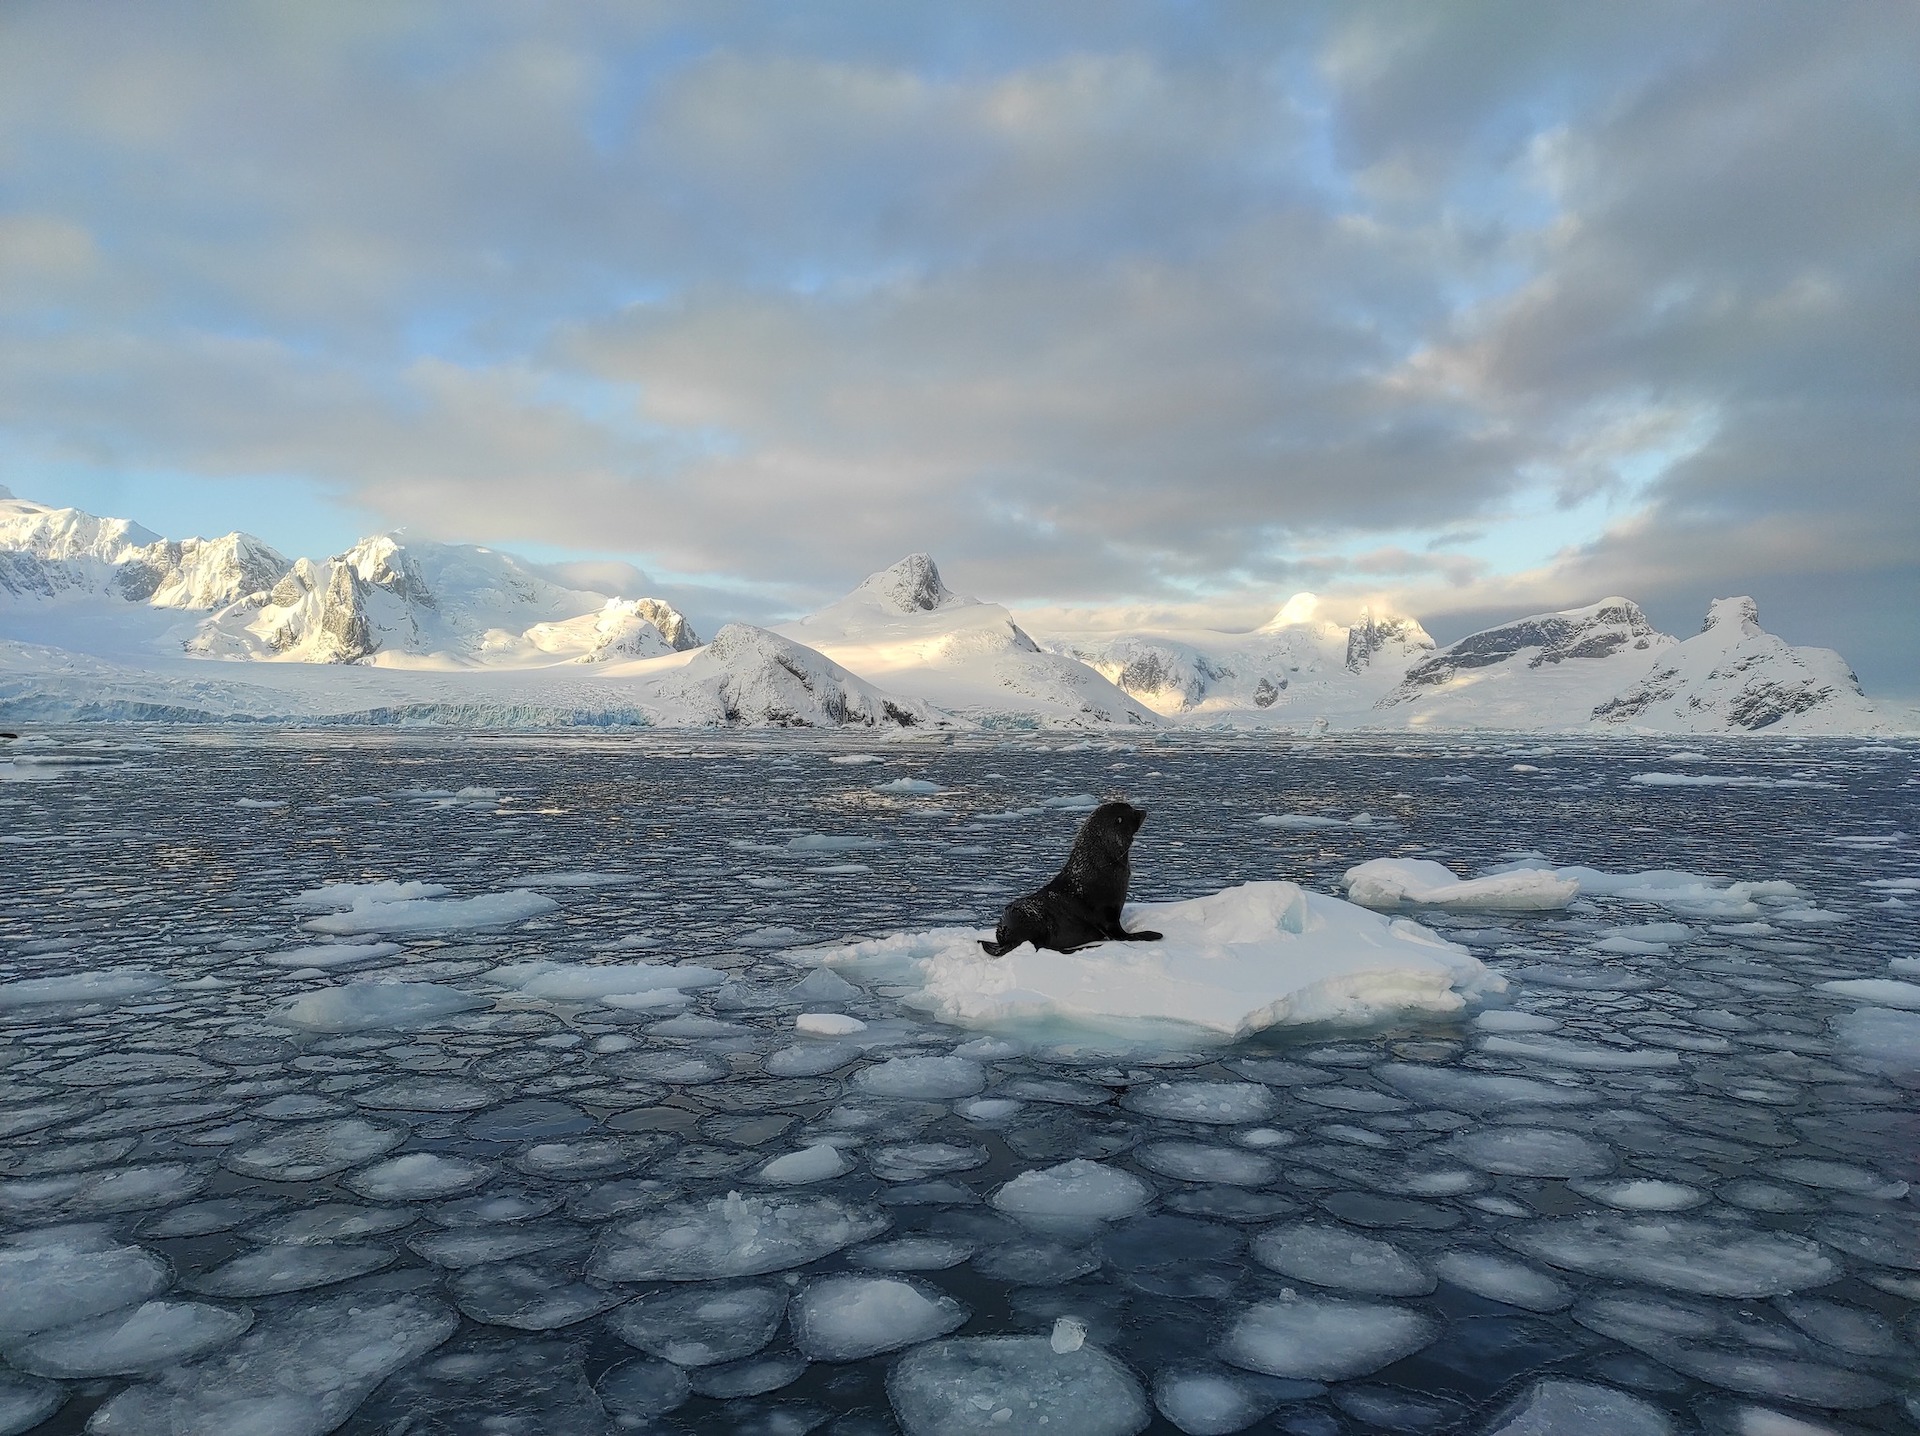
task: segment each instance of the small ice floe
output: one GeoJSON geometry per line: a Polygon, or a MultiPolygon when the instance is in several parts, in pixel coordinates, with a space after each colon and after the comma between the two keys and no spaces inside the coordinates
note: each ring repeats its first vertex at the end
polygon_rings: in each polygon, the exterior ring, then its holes
{"type": "Polygon", "coordinates": [[[139,1247],[120,1243],[96,1227],[66,1226],[18,1233],[0,1243],[0,1288],[6,1292],[6,1301],[0,1304],[0,1340],[11,1346],[16,1339],[41,1331],[67,1327],[155,1297],[172,1283],[167,1261],[139,1247]]]}
{"type": "Polygon", "coordinates": [[[1151,1415],[1143,1389],[1127,1367],[1096,1345],[1086,1343],[1069,1352],[1056,1351],[1048,1336],[964,1338],[930,1342],[911,1352],[890,1370],[886,1383],[890,1402],[905,1431],[916,1433],[998,1431],[1030,1433],[1052,1430],[1083,1436],[1132,1436],[1146,1427],[1151,1415]]]}
{"type": "Polygon", "coordinates": [[[861,766],[884,763],[887,759],[879,755],[863,753],[835,755],[828,759],[829,763],[840,766],[861,766]]]}
{"type": "Polygon", "coordinates": [[[641,880],[636,875],[613,872],[587,871],[557,871],[553,872],[527,874],[507,880],[505,885],[510,888],[580,888],[589,889],[631,885],[641,880]]]}
{"type": "Polygon", "coordinates": [[[1330,829],[1376,829],[1396,826],[1394,820],[1375,816],[1363,811],[1346,818],[1318,814],[1294,813],[1261,816],[1256,820],[1260,825],[1298,831],[1308,831],[1330,829]]]}
{"type": "Polygon", "coordinates": [[[786,1313],[790,1294],[781,1287],[756,1284],[654,1292],[618,1309],[607,1321],[612,1333],[628,1345],[681,1367],[703,1367],[741,1360],[759,1353],[771,1340],[786,1313]]]}
{"type": "Polygon", "coordinates": [[[555,901],[535,892],[523,890],[461,898],[433,897],[388,898],[360,897],[349,907],[306,919],[302,925],[311,931],[335,935],[388,934],[429,935],[510,927],[556,909],[555,901]]]}
{"type": "Polygon", "coordinates": [[[404,949],[398,943],[376,941],[356,943],[349,942],[314,944],[263,954],[260,960],[271,966],[296,970],[325,970],[376,961],[399,955],[404,949]]]}
{"type": "Polygon", "coordinates": [[[951,1056],[902,1056],[888,1059],[858,1072],[854,1078],[854,1088],[869,1095],[914,1101],[943,1101],[974,1096],[985,1086],[984,1068],[969,1059],[951,1056]]]}
{"type": "Polygon", "coordinates": [[[1579,865],[1556,867],[1537,857],[1525,857],[1493,869],[1492,876],[1528,873],[1575,882],[1582,898],[1611,898],[1663,907],[1683,917],[1717,920],[1760,918],[1783,906],[1804,907],[1804,894],[1793,883],[1781,880],[1761,881],[1737,881],[1681,870],[1647,870],[1617,874],[1579,865]]]}
{"type": "Polygon", "coordinates": [[[883,794],[903,796],[923,796],[939,794],[950,791],[937,783],[923,779],[901,777],[891,781],[874,785],[873,791],[883,794]]]}
{"type": "Polygon", "coordinates": [[[1818,780],[1790,777],[1784,778],[1749,775],[1684,774],[1649,771],[1633,775],[1630,781],[1638,785],[1653,787],[1729,787],[1752,788],[1827,788],[1834,785],[1818,780]]]}
{"type": "Polygon", "coordinates": [[[1368,1374],[1425,1347],[1439,1335],[1442,1326],[1434,1317],[1404,1306],[1291,1294],[1255,1304],[1242,1312],[1220,1342],[1219,1353],[1230,1364],[1268,1375],[1333,1382],[1368,1374]]]}
{"type": "MultiPolygon", "coordinates": [[[[1629,1393],[1596,1384],[1558,1379],[1539,1380],[1495,1417],[1486,1436],[1559,1436],[1563,1433],[1604,1432],[1611,1436],[1671,1436],[1674,1428],[1670,1418],[1657,1407],[1629,1393]]],[[[1765,1431],[1742,1427],[1742,1436],[1766,1436],[1765,1431]]],[[[1781,1428],[1777,1436],[1795,1436],[1789,1428],[1781,1428]]],[[[1813,1427],[1804,1430],[1812,1436],[1813,1427]]]]}
{"type": "Polygon", "coordinates": [[[1494,1253],[1457,1249],[1441,1255],[1434,1264],[1439,1279],[1488,1299],[1535,1312],[1555,1312],[1570,1306],[1575,1296],[1571,1286],[1518,1260],[1494,1253]]]}
{"type": "Polygon", "coordinates": [[[111,1005],[146,996],[168,986],[169,980],[164,974],[137,968],[120,968],[17,980],[0,983],[0,1010],[45,1004],[74,1003],[111,1005]]]}
{"type": "Polygon", "coordinates": [[[1387,1241],[1361,1235],[1344,1227],[1324,1223],[1300,1222],[1267,1229],[1255,1238],[1251,1249],[1256,1260],[1269,1270],[1326,1288],[1383,1296],[1421,1296],[1435,1290],[1436,1280],[1406,1252],[1387,1241]]]}
{"type": "Polygon", "coordinates": [[[284,808],[288,803],[288,799],[259,799],[243,797],[236,800],[234,805],[240,809],[263,810],[270,810],[284,808]]]}
{"type": "Polygon", "coordinates": [[[1145,1207],[1153,1195],[1153,1188],[1131,1173],[1088,1159],[1075,1159],[1047,1169],[1026,1172],[1003,1185],[992,1197],[993,1206],[1027,1225],[1049,1232],[1080,1232],[1129,1216],[1145,1207]]]}
{"type": "Polygon", "coordinates": [[[271,1022],[315,1032],[342,1033],[387,1029],[406,1030],[427,1026],[458,1014],[492,1006],[491,999],[444,985],[424,982],[367,982],[317,989],[288,1000],[270,1014],[271,1022]]]}
{"type": "Polygon", "coordinates": [[[794,1016],[794,1030],[803,1035],[829,1038],[842,1037],[865,1031],[867,1024],[859,1019],[840,1013],[803,1012],[794,1016]]]}
{"type": "Polygon", "coordinates": [[[436,1153],[410,1152],[369,1166],[349,1177],[344,1184],[352,1191],[371,1200],[387,1202],[437,1199],[473,1190],[493,1175],[494,1169],[487,1164],[436,1153]]]}
{"type": "Polygon", "coordinates": [[[1142,1114],[1173,1121],[1223,1125],[1234,1125],[1262,1120],[1278,1109],[1279,1103],[1269,1087],[1257,1082],[1182,1081],[1147,1085],[1127,1094],[1125,1106],[1142,1114]]]}
{"type": "Polygon", "coordinates": [[[485,975],[488,982],[519,990],[524,996],[559,1001],[575,1001],[617,1006],[655,1006],[646,1000],[630,1003],[622,999],[662,997],[667,1003],[680,1002],[682,993],[718,985],[727,979],[725,972],[703,966],[637,963],[573,964],[544,960],[500,966],[485,975]]]}
{"type": "Polygon", "coordinates": [[[822,1143],[765,1162],[754,1174],[754,1180],[774,1186],[791,1186],[806,1185],[840,1176],[852,1170],[853,1164],[834,1146],[822,1143]]]}
{"type": "Polygon", "coordinates": [[[1554,1267],[1673,1290],[1723,1297],[1777,1296],[1827,1284],[1842,1274],[1842,1268],[1813,1241],[1790,1233],[1697,1218],[1654,1218],[1610,1214],[1539,1221],[1500,1234],[1502,1244],[1554,1267]]]}
{"type": "Polygon", "coordinates": [[[1392,920],[1286,882],[1262,882],[1187,901],[1129,907],[1125,925],[1162,931],[1161,942],[1103,943],[1069,954],[1023,946],[996,960],[979,950],[977,929],[943,928],[810,951],[804,956],[864,977],[916,987],[903,1000],[948,1021],[971,1027],[1046,1025],[1102,1033],[1235,1037],[1271,1026],[1315,1022],[1362,1024],[1405,1011],[1455,1012],[1473,999],[1504,990],[1505,982],[1462,948],[1407,920],[1392,920]]]}
{"type": "MultiPolygon", "coordinates": [[[[151,1375],[230,1343],[253,1323],[251,1312],[189,1301],[152,1300],[38,1334],[8,1347],[8,1360],[18,1369],[41,1376],[74,1379],[151,1375]]],[[[25,1429],[8,1423],[0,1414],[0,1429],[25,1429]]],[[[7,1408],[0,1399],[0,1413],[7,1408]]]]}
{"type": "Polygon", "coordinates": [[[961,1326],[972,1314],[967,1306],[924,1283],[897,1276],[834,1275],[815,1280],[794,1297],[788,1312],[796,1347],[811,1360],[839,1362],[853,1361],[941,1337],[961,1326]]]}
{"type": "Polygon", "coordinates": [[[1579,882],[1552,873],[1525,869],[1464,880],[1440,863],[1422,859],[1374,859],[1348,869],[1341,881],[1351,901],[1366,907],[1385,910],[1423,906],[1494,911],[1540,911],[1565,908],[1581,890],[1579,882]]]}
{"type": "Polygon", "coordinates": [[[629,1219],[607,1230],[600,1239],[589,1268],[590,1275],[610,1281],[706,1281],[756,1275],[806,1265],[820,1257],[874,1237],[889,1226],[888,1218],[878,1211],[825,1197],[780,1196],[748,1197],[730,1192],[725,1198],[676,1204],[629,1219]]]}

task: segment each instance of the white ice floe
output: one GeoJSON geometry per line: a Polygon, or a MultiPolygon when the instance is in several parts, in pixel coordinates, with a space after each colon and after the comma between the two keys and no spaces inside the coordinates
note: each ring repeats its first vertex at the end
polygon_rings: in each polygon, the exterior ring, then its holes
{"type": "Polygon", "coordinates": [[[370,982],[318,989],[288,1000],[270,1014],[270,1021],[315,1032],[342,1033],[386,1029],[404,1030],[426,1026],[457,1014],[491,1006],[491,999],[440,984],[407,982],[385,983],[370,982]]]}
{"type": "Polygon", "coordinates": [[[527,996],[553,1000],[610,1003],[611,999],[698,990],[723,983],[727,974],[715,968],[639,963],[589,965],[539,961],[499,966],[486,975],[489,982],[517,989],[527,996]]]}
{"type": "Polygon", "coordinates": [[[704,1281],[749,1276],[796,1267],[879,1234],[890,1224],[882,1213],[827,1197],[776,1196],[747,1198],[736,1192],[711,1201],[679,1203],[630,1219],[604,1232],[592,1258],[589,1274],[611,1281],[704,1281]]]}
{"type": "Polygon", "coordinates": [[[826,1144],[818,1144],[767,1161],[754,1174],[755,1180],[771,1185],[784,1186],[806,1185],[840,1176],[851,1170],[853,1165],[836,1147],[826,1144]]]}
{"type": "Polygon", "coordinates": [[[449,889],[443,885],[416,881],[387,881],[361,883],[337,882],[302,891],[282,900],[282,905],[296,911],[316,913],[345,912],[357,907],[388,903],[401,903],[447,896],[449,889]]]}
{"type": "Polygon", "coordinates": [[[1134,1436],[1148,1425],[1151,1414],[1141,1385],[1122,1363],[1092,1343],[1064,1353],[1055,1351],[1047,1336],[952,1339],[927,1343],[906,1356],[889,1373],[886,1386],[893,1410],[907,1436],[966,1436],[970,1433],[1054,1431],[1082,1436],[1134,1436]]]}
{"type": "Polygon", "coordinates": [[[1548,1220],[1500,1234],[1502,1243],[1555,1267],[1665,1288],[1716,1296],[1751,1297],[1780,1295],[1826,1284],[1841,1275],[1841,1267],[1815,1243],[1798,1235],[1700,1219],[1608,1215],[1548,1220]]]}
{"type": "Polygon", "coordinates": [[[1229,1147],[1204,1142],[1171,1141],[1146,1144],[1134,1152],[1135,1161],[1150,1171],[1182,1181],[1251,1187],[1266,1186],[1277,1176],[1278,1165],[1270,1159],[1229,1147]]]}
{"type": "Polygon", "coordinates": [[[917,1101],[941,1101],[974,1096],[985,1084],[985,1070],[976,1062],[956,1056],[902,1056],[889,1059],[857,1072],[853,1081],[856,1089],[870,1095],[917,1101]]]}
{"type": "Polygon", "coordinates": [[[556,909],[556,902],[534,891],[518,890],[463,898],[431,897],[397,898],[358,896],[350,907],[306,919],[302,925],[311,931],[334,935],[387,934],[428,935],[509,927],[556,909]]]}
{"type": "Polygon", "coordinates": [[[1677,1051],[1663,1048],[1618,1047],[1576,1041],[1549,1034],[1495,1035],[1484,1039],[1479,1045],[1481,1050],[1490,1054],[1526,1058],[1565,1067],[1606,1071],[1619,1071],[1675,1068],[1682,1064],[1677,1051]]]}
{"type": "Polygon", "coordinates": [[[149,1436],[158,1432],[226,1433],[230,1436],[322,1436],[340,1426],[382,1380],[444,1342],[458,1326],[458,1316],[442,1302],[412,1293],[385,1295],[343,1295],[289,1308],[259,1322],[226,1351],[166,1370],[157,1381],[128,1386],[97,1409],[88,1427],[99,1436],[149,1436]]]}
{"type": "Polygon", "coordinates": [[[866,1030],[867,1023],[844,1014],[807,1012],[796,1015],[794,1019],[795,1030],[802,1035],[821,1037],[840,1037],[847,1036],[866,1030]]]}
{"type": "Polygon", "coordinates": [[[1581,890],[1579,882],[1547,872],[1520,870],[1464,880],[1438,862],[1421,859],[1374,859],[1349,868],[1341,880],[1350,900],[1365,907],[1386,910],[1419,906],[1496,911],[1539,911],[1565,908],[1581,890]]]}
{"type": "Polygon", "coordinates": [[[1288,1294],[1247,1308],[1220,1341],[1219,1354],[1233,1365],[1274,1376],[1325,1381],[1343,1380],[1373,1372],[1428,1345],[1440,1332],[1440,1322],[1422,1312],[1396,1305],[1288,1294]]]}
{"type": "Polygon", "coordinates": [[[1709,1200],[1708,1194],[1698,1188],[1681,1183],[1645,1178],[1624,1178],[1607,1180],[1576,1180],[1569,1184],[1574,1192],[1604,1205],[1627,1211],[1681,1211],[1702,1205],[1709,1200]]]}
{"type": "Polygon", "coordinates": [[[1260,816],[1256,821],[1261,825],[1298,831],[1330,829],[1363,829],[1386,828],[1395,826],[1393,819],[1377,817],[1365,811],[1344,819],[1332,816],[1301,813],[1290,813],[1260,816]]]}
{"type": "Polygon", "coordinates": [[[374,1164],[349,1177],[345,1184],[356,1193],[376,1201],[403,1201],[432,1199],[450,1196],[476,1188],[492,1174],[493,1168],[486,1164],[431,1152],[411,1152],[374,1164]]]}
{"type": "Polygon", "coordinates": [[[381,941],[357,943],[328,943],[307,945],[262,955],[261,960],[271,966],[293,969],[328,969],[374,961],[398,955],[404,950],[399,944],[381,941]]]}
{"type": "Polygon", "coordinates": [[[1050,1168],[1022,1173],[996,1191],[991,1201],[996,1208],[1035,1228],[1051,1231],[1079,1231],[1128,1216],[1148,1205],[1154,1189],[1133,1174],[1089,1159],[1074,1159],[1050,1168]]]}
{"type": "Polygon", "coordinates": [[[112,1004],[144,996],[166,987],[170,981],[165,975],[143,969],[123,968],[23,979],[0,983],[0,1009],[55,1003],[112,1004]]]}
{"type": "Polygon", "coordinates": [[[1836,1035],[1858,1063],[1874,1070],[1892,1073],[1910,1073],[1920,1069],[1920,1013],[1883,1007],[1868,1006],[1836,1019],[1833,1025],[1836,1035]]]}
{"type": "Polygon", "coordinates": [[[1476,1129],[1457,1134],[1445,1149],[1471,1167],[1499,1174],[1544,1177],[1595,1177],[1611,1171],[1616,1163],[1609,1147],[1573,1132],[1551,1128],[1503,1126],[1476,1129]]]}
{"type": "Polygon", "coordinates": [[[1129,1092],[1123,1104],[1133,1111],[1167,1120],[1215,1125],[1231,1125],[1262,1120],[1278,1109],[1279,1102],[1270,1089],[1258,1082],[1223,1082],[1183,1081],[1154,1083],[1129,1092]]]}
{"type": "Polygon", "coordinates": [[[168,1264],[157,1255],[113,1240],[102,1227],[60,1226],[24,1232],[8,1237],[0,1248],[0,1289],[7,1297],[0,1305],[0,1342],[48,1329],[64,1327],[143,1301],[165,1290],[172,1280],[168,1264]]]}
{"type": "Polygon", "coordinates": [[[1161,942],[1104,943],[1069,954],[1022,946],[998,960],[978,948],[979,931],[957,927],[897,935],[806,954],[815,960],[874,978],[920,984],[905,1000],[948,1021],[975,1027],[1032,1024],[1125,1033],[1179,1029],[1232,1037],[1275,1025],[1322,1022],[1360,1024],[1407,1010],[1449,1012],[1506,985],[1466,951],[1410,921],[1387,919],[1349,903],[1284,882],[1258,882],[1184,902],[1129,907],[1125,925],[1163,932],[1161,942]]]}
{"type": "Polygon", "coordinates": [[[302,1182],[323,1180],[388,1152],[406,1140],[406,1131],[377,1125],[356,1118],[294,1123],[256,1143],[229,1152],[224,1164],[239,1174],[268,1181],[302,1182]]]}
{"type": "Polygon", "coordinates": [[[704,1286],[652,1293],[618,1309],[608,1320],[608,1326],[619,1339],[640,1350],[683,1367],[701,1367],[739,1360],[763,1350],[785,1317],[790,1295],[784,1288],[760,1284],[725,1287],[704,1286]]]}
{"type": "MultiPolygon", "coordinates": [[[[1660,1409],[1628,1393],[1600,1385],[1556,1379],[1539,1380],[1497,1416],[1487,1430],[1488,1436],[1571,1436],[1575,1433],[1605,1433],[1609,1436],[1672,1436],[1673,1423],[1660,1409]]],[[[1740,1436],[1760,1436],[1759,1432],[1743,1432],[1740,1436]]]]}
{"type": "Polygon", "coordinates": [[[1345,1228],[1324,1223],[1300,1222],[1267,1229],[1255,1238],[1252,1248],[1255,1259],[1269,1269],[1319,1286],[1374,1295],[1420,1295],[1433,1291],[1436,1281],[1403,1250],[1384,1240],[1364,1236],[1345,1228]]]}
{"type": "Polygon", "coordinates": [[[1875,1006],[1920,1011],[1920,985],[1894,979],[1851,979],[1821,982],[1818,989],[1842,998],[1857,1000],[1875,1006]]]}
{"type": "Polygon", "coordinates": [[[815,1280],[794,1298],[788,1312],[796,1347],[811,1360],[839,1362],[852,1361],[944,1336],[962,1325],[971,1314],[968,1307],[925,1283],[898,1277],[839,1275],[815,1280]]]}
{"type": "Polygon", "coordinates": [[[189,1301],[154,1300],[41,1333],[7,1348],[7,1359],[17,1368],[37,1375],[70,1379],[149,1375],[226,1345],[248,1329],[254,1319],[249,1311],[189,1301]]]}
{"type": "Polygon", "coordinates": [[[1738,881],[1682,870],[1646,870],[1616,874],[1580,865],[1556,867],[1543,860],[1529,856],[1492,870],[1495,876],[1525,872],[1576,882],[1582,898],[1606,897],[1663,907],[1684,917],[1719,920],[1756,918],[1771,914],[1781,906],[1804,905],[1804,896],[1795,884],[1783,880],[1738,881]]]}
{"type": "Polygon", "coordinates": [[[1435,1261],[1435,1271],[1442,1280],[1488,1299],[1537,1312],[1560,1311],[1572,1303],[1574,1296],[1571,1286],[1516,1259],[1485,1252],[1458,1250],[1445,1253],[1435,1261]]]}

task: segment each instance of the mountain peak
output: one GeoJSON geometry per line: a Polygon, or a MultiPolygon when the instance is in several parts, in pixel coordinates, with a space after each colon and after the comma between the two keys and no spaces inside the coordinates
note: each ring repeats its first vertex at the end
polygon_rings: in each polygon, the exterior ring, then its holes
{"type": "Polygon", "coordinates": [[[16,497],[6,485],[0,483],[0,501],[10,501],[15,499],[16,497]]]}
{"type": "Polygon", "coordinates": [[[912,553],[891,566],[869,576],[855,591],[885,610],[901,614],[933,611],[965,602],[944,585],[934,560],[927,553],[912,553]]]}
{"type": "Polygon", "coordinates": [[[1757,614],[1757,604],[1749,595],[1712,600],[1701,633],[1724,630],[1731,636],[1753,637],[1761,632],[1757,614]]]}

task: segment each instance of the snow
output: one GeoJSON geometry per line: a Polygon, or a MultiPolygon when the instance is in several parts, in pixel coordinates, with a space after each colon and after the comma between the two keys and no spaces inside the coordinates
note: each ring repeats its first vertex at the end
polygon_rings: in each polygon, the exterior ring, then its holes
{"type": "Polygon", "coordinates": [[[789,1317],[795,1344],[803,1355],[817,1361],[846,1362],[925,1342],[953,1331],[969,1319],[969,1308],[924,1283],[903,1278],[846,1275],[822,1278],[811,1283],[793,1298],[789,1317]]]}
{"type": "Polygon", "coordinates": [[[1461,948],[1408,921],[1384,919],[1351,904],[1283,882],[1259,882],[1184,902],[1132,904],[1122,919],[1130,929],[1151,928],[1164,934],[1162,942],[1098,945],[1070,954],[1021,947],[999,959],[988,958],[976,945],[983,932],[949,927],[811,951],[809,957],[847,971],[910,978],[920,985],[908,1000],[950,1023],[993,1029],[1049,1024],[1069,1031],[1120,1032],[1173,1024],[1231,1038],[1276,1025],[1318,1022],[1362,1024],[1405,1011],[1454,1012],[1470,1000],[1503,989],[1504,982],[1461,948]]]}
{"type": "Polygon", "coordinates": [[[1553,874],[1523,869],[1464,881],[1440,863],[1418,859],[1374,859],[1349,869],[1341,880],[1351,901],[1370,908],[1385,909],[1419,906],[1500,911],[1540,911],[1566,907],[1581,890],[1577,880],[1553,874]]]}
{"type": "Polygon", "coordinates": [[[1439,1323],[1425,1313],[1397,1305],[1289,1294],[1253,1305],[1241,1312],[1219,1343],[1219,1354],[1232,1365],[1274,1376],[1326,1381],[1343,1380],[1371,1373],[1428,1345],[1439,1333],[1439,1323]]]}
{"type": "Polygon", "coordinates": [[[886,1391],[905,1436],[986,1436],[990,1433],[1057,1431],[1083,1436],[1135,1436],[1149,1424],[1150,1414],[1144,1390],[1125,1366],[1098,1346],[1088,1343],[1071,1352],[1056,1352],[1046,1337],[1001,1336],[931,1341],[908,1354],[889,1371],[886,1391]]]}

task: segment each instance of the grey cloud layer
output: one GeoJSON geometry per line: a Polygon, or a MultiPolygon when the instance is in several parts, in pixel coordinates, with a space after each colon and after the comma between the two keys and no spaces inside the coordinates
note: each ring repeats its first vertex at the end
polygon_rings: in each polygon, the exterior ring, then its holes
{"type": "Polygon", "coordinates": [[[629,552],[678,573],[763,574],[820,595],[911,548],[934,547],[978,588],[1008,599],[1242,605],[1297,583],[1400,596],[1445,627],[1484,612],[1633,591],[1675,625],[1714,591],[1754,589],[1774,625],[1802,641],[1865,633],[1868,682],[1916,688],[1920,461],[1920,12],[1871,0],[1845,5],[1184,7],[603,6],[321,7],[25,4],[0,13],[0,439],[28,456],[319,482],[421,533],[629,552]],[[1522,574],[1455,542],[1539,489],[1617,498],[1613,528],[1522,574]]]}

